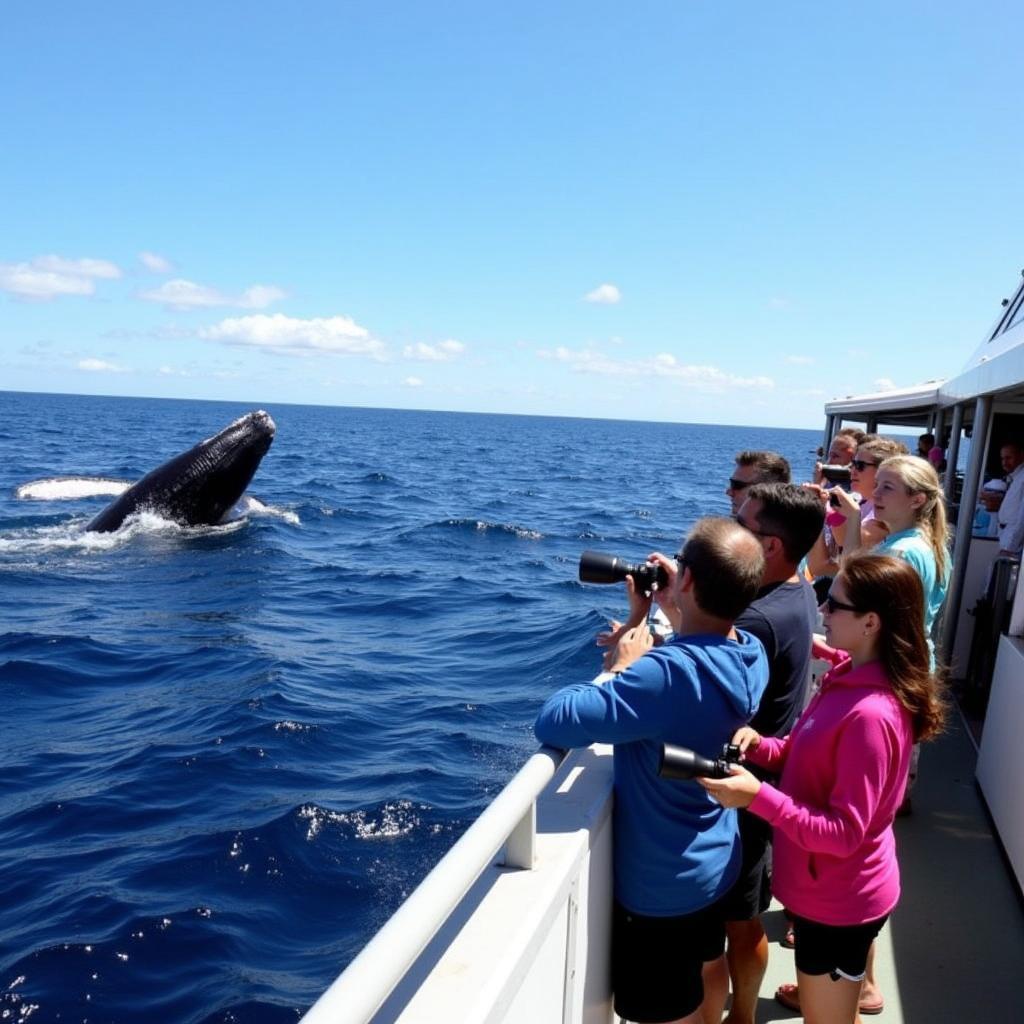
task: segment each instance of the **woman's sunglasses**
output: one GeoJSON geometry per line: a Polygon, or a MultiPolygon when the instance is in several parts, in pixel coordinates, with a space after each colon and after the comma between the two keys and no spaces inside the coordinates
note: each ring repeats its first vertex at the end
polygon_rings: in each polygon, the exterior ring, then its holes
{"type": "Polygon", "coordinates": [[[845,610],[857,613],[861,613],[860,609],[853,605],[834,598],[830,592],[825,598],[822,605],[829,614],[833,614],[838,610],[845,610]]]}
{"type": "Polygon", "coordinates": [[[855,459],[851,461],[850,465],[859,472],[863,472],[868,468],[875,468],[879,463],[872,462],[868,462],[861,460],[855,459]]]}

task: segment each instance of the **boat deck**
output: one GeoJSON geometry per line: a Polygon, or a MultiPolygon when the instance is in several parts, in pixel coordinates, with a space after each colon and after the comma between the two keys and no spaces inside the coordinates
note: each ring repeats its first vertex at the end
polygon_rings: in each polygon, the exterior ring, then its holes
{"type": "MultiPolygon", "coordinates": [[[[976,750],[957,716],[948,733],[922,750],[920,775],[913,794],[913,815],[896,821],[903,890],[901,903],[881,934],[876,949],[876,972],[886,1004],[882,1014],[867,1019],[886,1024],[971,1024],[1024,1021],[1024,905],[999,846],[974,781],[976,750]]],[[[774,903],[764,920],[772,947],[757,1013],[757,1023],[801,1019],[772,998],[779,984],[795,980],[792,952],[778,944],[786,927],[780,907],[774,903]]]]}

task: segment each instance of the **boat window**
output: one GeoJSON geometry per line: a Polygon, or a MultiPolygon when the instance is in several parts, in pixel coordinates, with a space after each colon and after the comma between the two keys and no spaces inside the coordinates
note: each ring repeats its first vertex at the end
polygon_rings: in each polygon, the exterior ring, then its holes
{"type": "Polygon", "coordinates": [[[1017,298],[1016,305],[1013,309],[1006,323],[1004,330],[1007,331],[1019,324],[1024,323],[1024,289],[1022,289],[1020,294],[1017,298]]]}
{"type": "Polygon", "coordinates": [[[1022,286],[1007,307],[1007,311],[999,323],[990,340],[994,340],[999,335],[1024,322],[1024,286],[1022,286]]]}

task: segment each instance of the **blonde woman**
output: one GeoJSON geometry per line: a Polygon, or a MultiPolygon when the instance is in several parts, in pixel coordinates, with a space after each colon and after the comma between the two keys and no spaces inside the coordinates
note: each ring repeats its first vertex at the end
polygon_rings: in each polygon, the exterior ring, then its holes
{"type": "MultiPolygon", "coordinates": [[[[950,576],[949,537],[944,498],[938,476],[932,464],[914,456],[896,455],[883,461],[876,470],[873,498],[875,519],[886,527],[888,535],[872,550],[876,553],[892,555],[910,563],[918,573],[924,590],[924,624],[933,666],[934,652],[931,636],[933,625],[945,598],[950,576]]],[[[848,551],[857,550],[856,536],[851,536],[848,551]]]]}

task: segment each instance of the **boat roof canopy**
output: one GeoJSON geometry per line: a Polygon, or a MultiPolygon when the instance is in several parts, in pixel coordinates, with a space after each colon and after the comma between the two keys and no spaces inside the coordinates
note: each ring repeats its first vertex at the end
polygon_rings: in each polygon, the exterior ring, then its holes
{"type": "Polygon", "coordinates": [[[869,416],[890,424],[922,425],[928,423],[932,410],[941,403],[940,391],[943,381],[935,380],[915,386],[835,399],[825,404],[825,415],[835,416],[841,419],[866,420],[869,416]]]}

